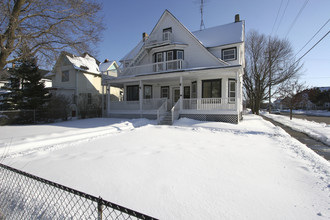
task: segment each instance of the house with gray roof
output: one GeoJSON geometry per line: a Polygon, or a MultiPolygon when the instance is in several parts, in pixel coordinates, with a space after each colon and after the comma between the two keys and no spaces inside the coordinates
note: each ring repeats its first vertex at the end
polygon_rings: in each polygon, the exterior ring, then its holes
{"type": "Polygon", "coordinates": [[[186,117],[199,120],[216,121],[238,123],[242,118],[242,80],[245,64],[244,44],[245,38],[245,23],[239,19],[239,15],[235,15],[235,22],[192,32],[185,27],[178,19],[167,10],[165,10],[150,34],[143,33],[141,41],[125,56],[120,60],[121,67],[117,77],[105,77],[102,83],[109,87],[113,86],[123,88],[124,94],[122,101],[108,102],[107,113],[109,117],[122,117],[126,118],[141,117],[156,119],[162,124],[171,124],[175,120],[181,117],[186,117]]]}

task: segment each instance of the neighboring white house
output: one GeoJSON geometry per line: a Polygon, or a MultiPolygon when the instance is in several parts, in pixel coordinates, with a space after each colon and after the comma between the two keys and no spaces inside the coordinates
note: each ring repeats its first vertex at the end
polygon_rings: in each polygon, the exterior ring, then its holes
{"type": "MultiPolygon", "coordinates": [[[[72,54],[66,52],[62,52],[59,57],[52,71],[48,74],[52,79],[52,87],[51,89],[52,93],[63,95],[71,99],[71,108],[73,117],[79,114],[78,103],[78,97],[81,97],[83,94],[87,99],[87,103],[90,104],[94,103],[92,99],[97,99],[101,98],[103,87],[101,84],[101,73],[99,70],[99,64],[101,63],[92,56],[85,52],[82,56],[76,56],[72,54]]],[[[112,100],[119,100],[120,90],[118,89],[112,89],[112,100]]],[[[116,75],[118,66],[114,61],[111,68],[114,75],[116,75]]]]}
{"type": "Polygon", "coordinates": [[[238,123],[242,116],[242,78],[245,66],[244,43],[245,23],[239,19],[239,15],[235,15],[235,22],[198,31],[191,32],[172,15],[169,11],[165,11],[149,35],[143,32],[143,38],[133,50],[120,60],[122,66],[117,78],[105,77],[104,82],[108,88],[112,86],[124,88],[124,101],[109,102],[107,106],[108,117],[143,117],[161,120],[166,115],[171,115],[172,121],[180,117],[187,117],[195,119],[238,123]]]}

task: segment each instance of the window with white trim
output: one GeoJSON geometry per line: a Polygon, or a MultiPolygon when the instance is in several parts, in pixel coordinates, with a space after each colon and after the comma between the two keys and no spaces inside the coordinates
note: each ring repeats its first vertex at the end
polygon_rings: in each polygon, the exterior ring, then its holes
{"type": "Polygon", "coordinates": [[[236,93],[236,81],[233,79],[229,79],[228,84],[228,102],[231,103],[235,103],[236,93]]]}
{"type": "Polygon", "coordinates": [[[237,58],[237,51],[236,46],[235,48],[231,48],[225,49],[222,50],[222,59],[225,61],[229,61],[238,59],[237,58]]]}

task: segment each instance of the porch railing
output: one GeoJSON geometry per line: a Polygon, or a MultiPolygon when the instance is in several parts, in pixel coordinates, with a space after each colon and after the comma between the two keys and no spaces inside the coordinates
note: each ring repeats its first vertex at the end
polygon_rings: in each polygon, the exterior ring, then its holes
{"type": "MultiPolygon", "coordinates": [[[[110,111],[113,110],[126,110],[130,111],[134,110],[139,111],[140,109],[140,102],[138,101],[111,101],[110,104],[110,111]]],[[[167,99],[161,98],[157,99],[143,99],[142,102],[142,110],[156,110],[160,108],[166,100],[167,99]]]]}
{"type": "Polygon", "coordinates": [[[179,118],[180,107],[180,103],[181,97],[176,103],[171,110],[172,116],[172,125],[173,123],[173,122],[179,118]]]}
{"type": "Polygon", "coordinates": [[[183,110],[236,110],[236,104],[234,100],[234,103],[232,98],[196,98],[194,99],[183,99],[183,110]]]}
{"type": "MultiPolygon", "coordinates": [[[[236,110],[236,102],[233,102],[232,98],[197,98],[193,99],[182,99],[182,108],[181,110],[178,101],[174,107],[174,111],[185,110],[236,110]]],[[[142,105],[140,110],[140,101],[110,101],[110,111],[135,111],[137,112],[141,110],[144,111],[158,111],[166,102],[166,106],[170,106],[167,99],[161,98],[156,99],[142,99],[142,105]]],[[[165,111],[167,110],[165,107],[165,111]]]]}
{"type": "Polygon", "coordinates": [[[145,74],[158,72],[162,72],[174,70],[179,70],[185,68],[185,61],[181,59],[177,59],[179,60],[175,60],[160,62],[150,64],[128,67],[121,69],[121,73],[124,75],[128,75],[145,74]]]}

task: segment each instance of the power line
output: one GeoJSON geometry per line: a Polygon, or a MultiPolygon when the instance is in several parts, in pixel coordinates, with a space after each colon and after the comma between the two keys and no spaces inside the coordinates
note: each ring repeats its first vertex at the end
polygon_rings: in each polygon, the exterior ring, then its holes
{"type": "Polygon", "coordinates": [[[302,48],[298,51],[294,57],[296,57],[299,52],[301,52],[311,41],[321,30],[325,27],[330,20],[329,18],[325,23],[312,37],[302,48]]]}
{"type": "Polygon", "coordinates": [[[289,28],[285,37],[286,39],[288,35],[292,29],[296,22],[299,17],[309,1],[310,0],[306,0],[296,16],[294,20],[289,28]]]}
{"type": "Polygon", "coordinates": [[[330,33],[330,31],[329,31],[317,42],[304,54],[296,61],[293,65],[298,62],[306,55],[318,44],[330,33]]]}
{"type": "Polygon", "coordinates": [[[330,32],[329,30],[321,39],[317,42],[306,52],[298,59],[285,70],[284,70],[280,73],[283,73],[287,71],[297,63],[305,56],[323,40],[330,32]]]}
{"type": "Polygon", "coordinates": [[[274,28],[278,18],[280,10],[281,10],[282,6],[283,0],[281,0],[280,6],[277,13],[276,18],[273,25],[272,30],[270,35],[272,35],[274,28]]]}
{"type": "Polygon", "coordinates": [[[286,11],[289,3],[291,1],[289,0],[288,0],[284,10],[283,12],[280,20],[276,30],[275,33],[276,34],[281,24],[284,17],[286,11]]]}

